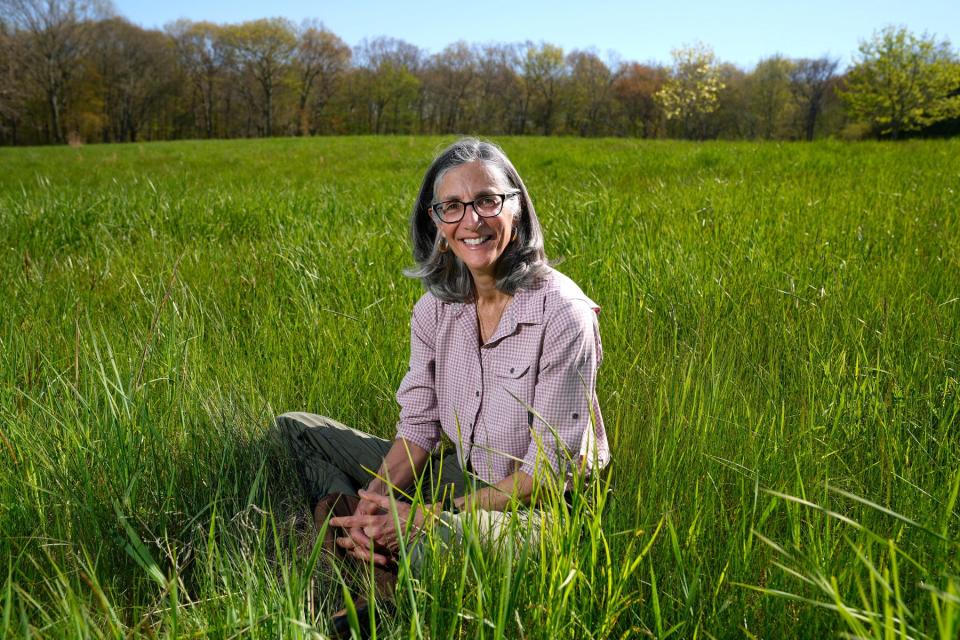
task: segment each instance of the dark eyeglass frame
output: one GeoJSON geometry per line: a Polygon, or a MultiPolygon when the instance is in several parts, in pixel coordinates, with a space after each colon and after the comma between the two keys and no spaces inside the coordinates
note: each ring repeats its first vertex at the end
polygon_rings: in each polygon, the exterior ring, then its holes
{"type": "Polygon", "coordinates": [[[520,194],[520,190],[507,193],[489,193],[479,196],[472,201],[464,202],[457,200],[450,200],[437,203],[430,205],[430,209],[437,218],[445,224],[452,224],[460,221],[466,213],[467,207],[472,206],[478,217],[485,218],[490,218],[498,216],[502,211],[505,203],[507,199],[520,194]],[[496,212],[491,214],[484,214],[479,211],[475,204],[477,201],[492,196],[500,197],[500,203],[496,212]],[[458,203],[463,205],[463,210],[459,217],[452,219],[446,219],[442,214],[442,207],[452,203],[458,203]]]}

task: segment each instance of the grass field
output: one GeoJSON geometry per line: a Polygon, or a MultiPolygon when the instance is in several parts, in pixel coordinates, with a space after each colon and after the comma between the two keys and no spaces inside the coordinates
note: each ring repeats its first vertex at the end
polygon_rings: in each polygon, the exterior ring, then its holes
{"type": "MultiPolygon", "coordinates": [[[[607,503],[564,516],[578,524],[550,532],[530,555],[436,557],[421,580],[402,580],[398,612],[380,637],[480,638],[814,638],[834,636],[956,639],[960,628],[960,142],[762,144],[523,139],[500,140],[527,182],[545,230],[548,254],[600,304],[605,357],[597,387],[614,454],[607,503]]],[[[332,139],[196,142],[0,151],[0,637],[310,637],[323,632],[325,617],[343,596],[311,553],[311,531],[291,471],[266,435],[272,416],[287,410],[310,410],[388,437],[398,416],[393,394],[407,366],[409,313],[421,287],[400,274],[410,263],[406,219],[422,174],[443,138],[338,138],[332,139]]]]}

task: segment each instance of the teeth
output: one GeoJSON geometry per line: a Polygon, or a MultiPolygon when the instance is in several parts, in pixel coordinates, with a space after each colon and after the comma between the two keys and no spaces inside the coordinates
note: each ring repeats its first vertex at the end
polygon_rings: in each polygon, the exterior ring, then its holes
{"type": "Polygon", "coordinates": [[[489,237],[483,237],[479,238],[467,238],[463,240],[465,244],[474,246],[479,245],[489,239],[489,237]]]}

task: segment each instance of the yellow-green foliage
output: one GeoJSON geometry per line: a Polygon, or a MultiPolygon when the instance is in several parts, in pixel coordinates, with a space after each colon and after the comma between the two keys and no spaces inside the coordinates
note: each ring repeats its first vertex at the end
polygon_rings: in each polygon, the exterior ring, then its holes
{"type": "Polygon", "coordinates": [[[847,76],[846,86],[841,94],[854,118],[870,123],[879,132],[896,138],[899,134],[919,129],[945,119],[960,116],[960,62],[947,41],[939,42],[927,36],[917,37],[904,28],[887,27],[860,45],[857,63],[847,76]]]}
{"type": "Polygon", "coordinates": [[[673,63],[669,78],[655,96],[668,119],[680,121],[682,128],[683,137],[696,136],[696,129],[702,117],[714,111],[718,107],[719,93],[724,87],[713,50],[702,43],[690,46],[676,49],[671,52],[673,63]]]}

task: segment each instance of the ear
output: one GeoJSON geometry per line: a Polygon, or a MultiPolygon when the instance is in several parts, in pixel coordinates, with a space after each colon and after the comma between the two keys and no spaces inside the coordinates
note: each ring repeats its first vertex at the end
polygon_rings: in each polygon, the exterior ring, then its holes
{"type": "Polygon", "coordinates": [[[513,221],[515,224],[519,224],[523,216],[523,203],[518,202],[515,206],[513,213],[513,221]]]}
{"type": "Polygon", "coordinates": [[[439,230],[441,226],[441,222],[439,218],[434,211],[432,207],[428,206],[426,208],[426,213],[429,218],[438,229],[439,230]]]}
{"type": "Polygon", "coordinates": [[[445,241],[449,244],[449,240],[444,232],[443,226],[441,222],[437,220],[435,216],[430,216],[433,220],[436,230],[436,234],[434,238],[434,243],[439,243],[445,241]]]}
{"type": "Polygon", "coordinates": [[[444,232],[442,223],[434,216],[430,216],[433,220],[437,235],[436,236],[436,241],[439,241],[441,238],[446,239],[446,235],[444,232]]]}

